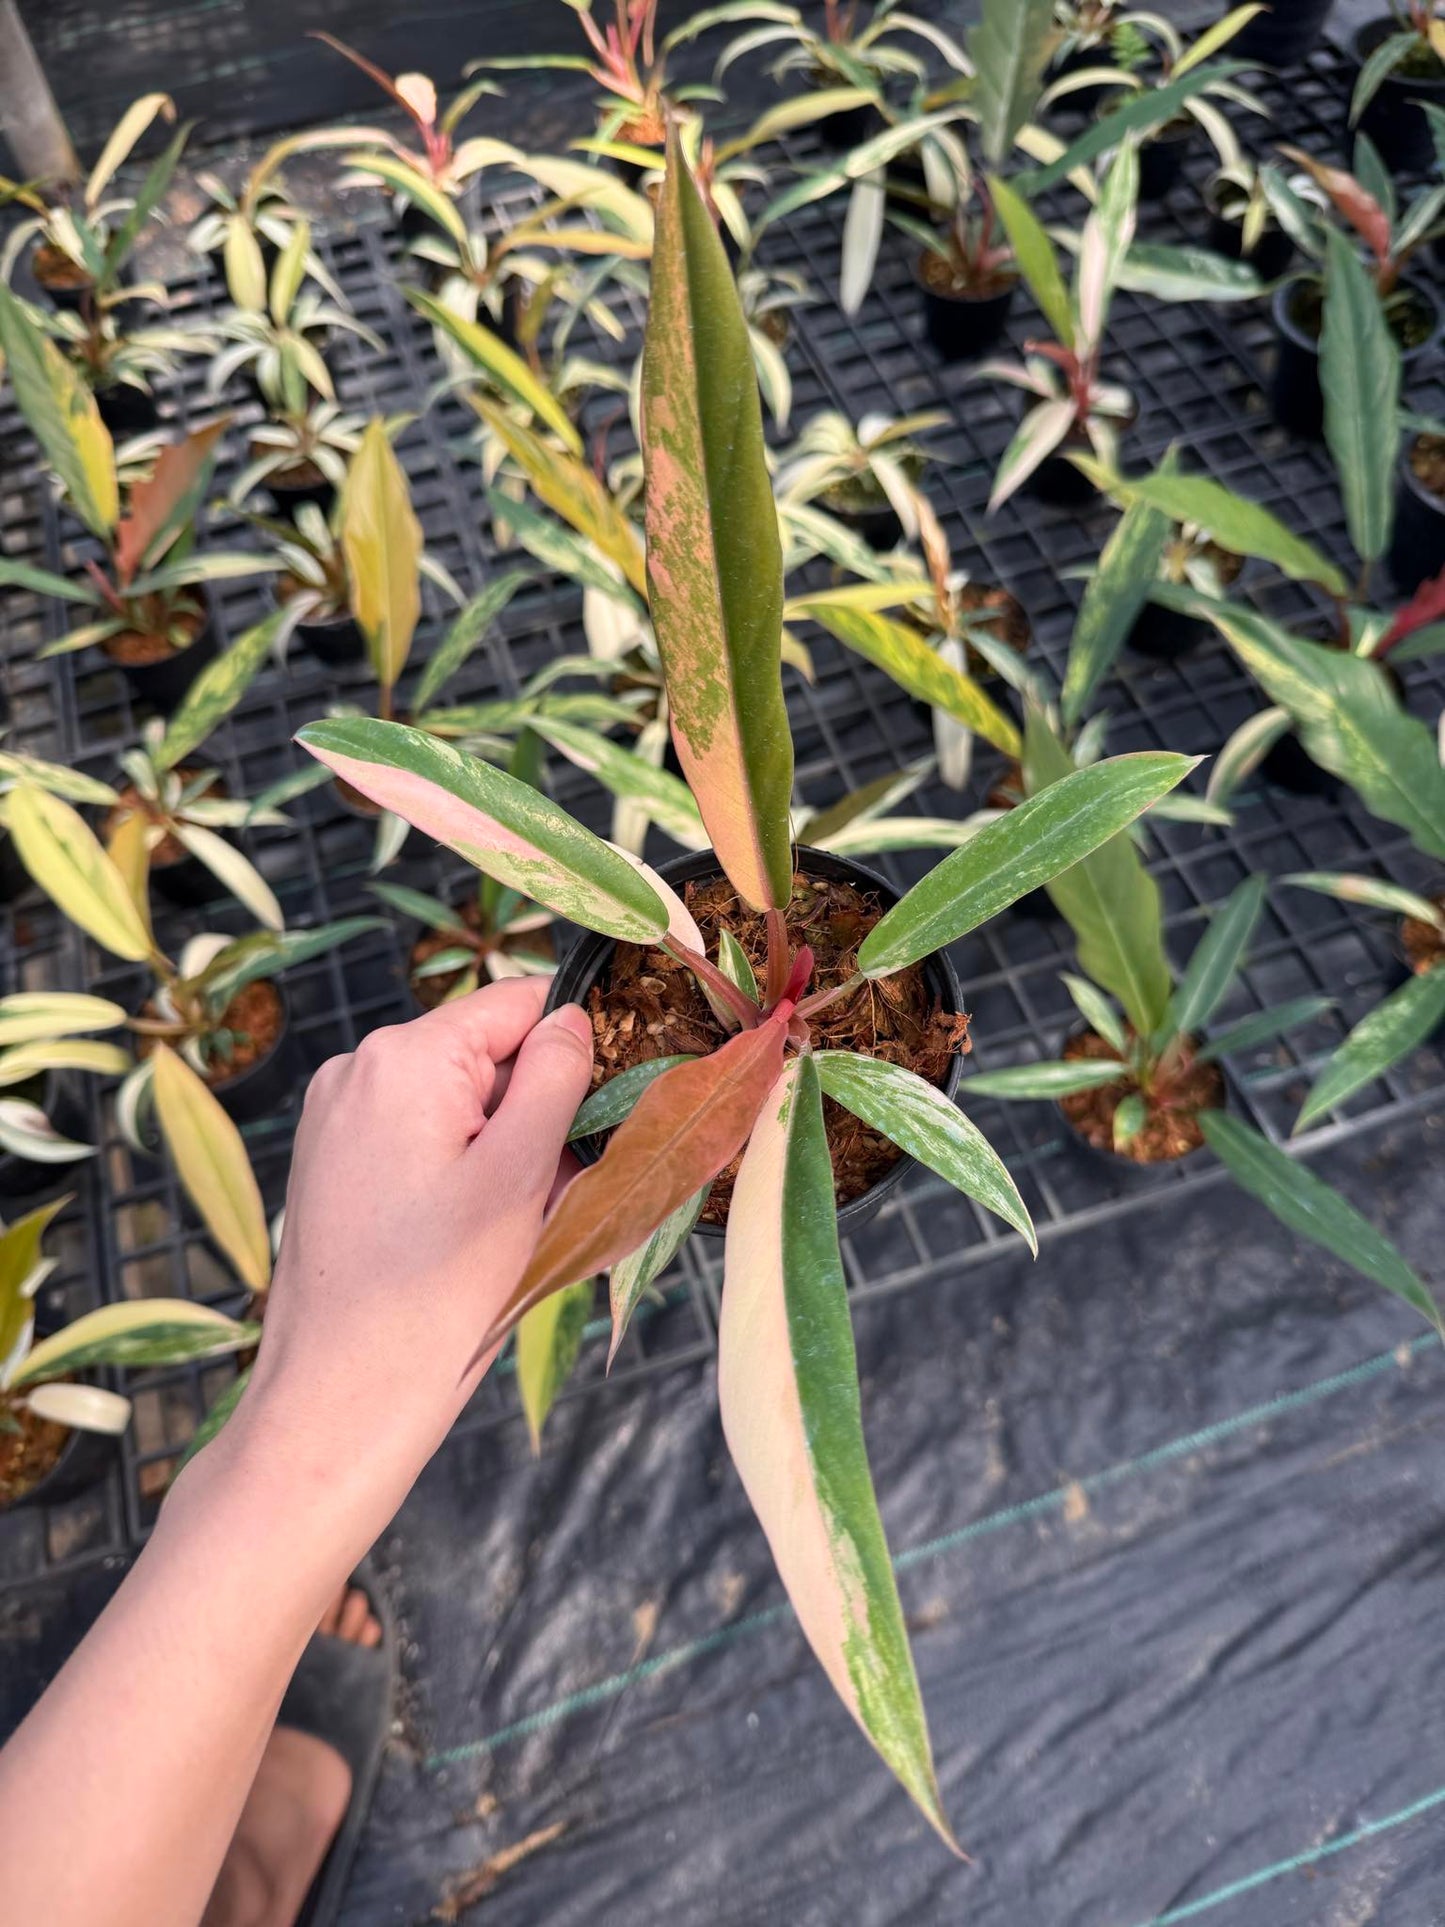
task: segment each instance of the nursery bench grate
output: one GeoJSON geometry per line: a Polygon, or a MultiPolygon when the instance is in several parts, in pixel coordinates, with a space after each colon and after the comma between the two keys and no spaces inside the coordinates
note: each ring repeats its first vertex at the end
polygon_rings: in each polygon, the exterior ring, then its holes
{"type": "MultiPolygon", "coordinates": [[[[1081,516],[1018,499],[986,518],[990,479],[1017,415],[1013,393],[940,366],[921,342],[906,243],[890,233],[873,290],[851,323],[833,303],[842,209],[809,207],[764,244],[769,262],[805,269],[820,297],[793,329],[794,423],[829,405],[850,413],[945,408],[929,490],[963,568],[1013,589],[1032,617],[1036,654],[1059,676],[1080,591],[1068,572],[1096,552],[1111,519],[1102,507],[1081,516]]],[[[1168,308],[1120,297],[1111,360],[1142,406],[1127,452],[1135,466],[1153,462],[1178,438],[1188,461],[1267,504],[1326,548],[1344,543],[1343,518],[1326,456],[1271,426],[1260,392],[1271,336],[1263,306],[1168,308]]],[[[376,357],[347,337],[334,356],[341,400],[361,410],[417,411],[398,443],[431,549],[471,591],[499,566],[476,464],[465,450],[470,414],[454,397],[422,412],[439,372],[427,328],[398,294],[398,244],[387,223],[365,220],[321,234],[320,246],[357,312],[389,345],[376,357]]],[[[100,1298],[176,1292],[233,1309],[238,1295],[163,1163],[135,1158],[118,1137],[106,1102],[91,1094],[91,1131],[102,1152],[67,1180],[78,1197],[61,1222],[56,1295],[71,1315],[100,1298]]],[[[1397,971],[1390,928],[1323,898],[1276,890],[1230,1015],[1322,990],[1337,1006],[1303,1035],[1232,1065],[1236,1102],[1276,1143],[1285,1141],[1311,1070],[1397,971]]],[[[1426,881],[1406,841],[1347,801],[1291,797],[1259,785],[1241,799],[1234,830],[1161,823],[1152,855],[1176,955],[1247,870],[1350,867],[1426,881]]],[[[132,1376],[137,1415],[111,1482],[75,1505],[0,1520],[0,1588],[132,1545],[147,1533],[173,1462],[234,1368],[228,1362],[132,1376]]],[[[83,656],[37,662],[36,649],[61,631],[64,613],[12,593],[5,608],[5,684],[15,745],[107,777],[141,722],[119,677],[83,656]]],[[[789,677],[800,795],[819,805],[928,751],[926,718],[882,676],[818,635],[814,686],[789,677]]],[[[1054,1054],[1072,1015],[1058,972],[1069,962],[1061,926],[1013,915],[955,947],[979,1064],[990,1068],[1054,1054]]],[[[1212,1179],[1207,1168],[1117,1175],[1069,1144],[1050,1107],[981,1103],[969,1110],[1009,1163],[1046,1242],[1212,1179]]],[[[1111,748],[1212,752],[1261,700],[1225,648],[1212,644],[1176,666],[1125,660],[1106,689],[1111,748]]],[[[916,1176],[846,1248],[850,1283],[858,1294],[897,1290],[992,1257],[1008,1233],[948,1187],[916,1176]]],[[[404,976],[409,933],[391,925],[287,977],[293,1027],[307,1072],[375,1027],[412,1013],[404,976]]],[[[366,912],[370,831],[325,790],[292,805],[293,828],[248,832],[246,843],[294,922],[366,912]]],[[[206,749],[234,794],[250,794],[299,765],[293,730],[363,684],[294,652],[284,671],[269,667],[206,749]]],[[[612,1382],[705,1358],[714,1344],[721,1248],[693,1242],[659,1304],[635,1320],[612,1382]]],[[[103,957],[42,904],[5,912],[0,988],[85,985],[133,1006],[144,992],[141,973],[103,957]]],[[[509,692],[557,653],[584,649],[575,592],[541,582],[519,596],[463,674],[457,700],[509,692]]],[[[0,552],[54,568],[76,568],[86,545],[52,503],[9,398],[0,399],[0,552]]],[[[1332,152],[1343,120],[1349,80],[1340,57],[1324,51],[1303,71],[1260,88],[1276,118],[1267,135],[1332,152]]],[[[1313,1146],[1367,1129],[1445,1097],[1445,1060],[1425,1048],[1310,1137],[1313,1146]]],[[[300,1093],[280,1113],[245,1132],[269,1209],[280,1208],[300,1093]]],[[[1144,212],[1145,234],[1172,242],[1200,238],[1202,153],[1166,202],[1144,212]]],[[[211,590],[216,630],[225,645],[266,610],[263,587],[230,581],[211,590]]],[[[194,261],[168,277],[178,313],[199,318],[225,299],[215,271],[194,261]]],[[[1252,569],[1240,587],[1264,609],[1291,620],[1314,612],[1309,592],[1252,569]]],[[[505,1369],[485,1381],[462,1424],[515,1422],[518,1403],[505,1369]]],[[[445,895],[465,874],[445,853],[405,856],[395,874],[445,895]]],[[[606,805],[568,765],[552,770],[559,800],[602,829],[606,805]]],[[[1445,669],[1427,662],[1410,670],[1411,705],[1433,720],[1445,702],[1445,669]]],[[[163,402],[165,419],[181,423],[211,406],[191,368],[163,402]]],[[[598,1320],[568,1394],[599,1388],[605,1347],[598,1320]]],[[[167,913],[158,933],[168,952],[209,923],[206,913],[167,913]]],[[[504,225],[535,203],[521,185],[497,198],[488,217],[504,225]]],[[[922,813],[947,815],[970,805],[936,785],[915,798],[922,813]]],[[[1435,366],[1411,398],[1421,410],[1445,407],[1445,379],[1435,366]]],[[[439,632],[442,605],[428,585],[419,656],[439,632]]],[[[903,856],[880,865],[901,885],[923,872],[927,859],[903,856]]],[[[258,407],[235,392],[235,451],[258,407]]],[[[250,531],[219,516],[211,539],[246,544],[250,531]]],[[[981,752],[973,793],[984,790],[997,760],[981,752]]],[[[216,925],[242,928],[235,906],[217,906],[216,925]]],[[[1021,313],[1009,331],[1017,348],[1032,330],[1021,313]]]]}

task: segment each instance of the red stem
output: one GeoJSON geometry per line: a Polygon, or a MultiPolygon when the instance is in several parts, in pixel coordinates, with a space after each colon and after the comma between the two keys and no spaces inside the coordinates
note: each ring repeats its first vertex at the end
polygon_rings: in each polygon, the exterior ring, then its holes
{"type": "Polygon", "coordinates": [[[770,1007],[775,1006],[783,995],[788,973],[789,947],[784,913],[779,909],[770,908],[766,913],[767,943],[767,958],[765,992],[765,1002],[770,1007]]]}
{"type": "Polygon", "coordinates": [[[858,988],[866,979],[856,975],[826,990],[821,990],[797,1003],[797,1015],[810,1020],[830,1005],[858,988]]]}
{"type": "Polygon", "coordinates": [[[714,992],[738,1018],[744,1028],[754,1028],[759,1024],[762,1014],[758,1006],[710,961],[670,935],[664,939],[662,947],[690,970],[714,992]]]}

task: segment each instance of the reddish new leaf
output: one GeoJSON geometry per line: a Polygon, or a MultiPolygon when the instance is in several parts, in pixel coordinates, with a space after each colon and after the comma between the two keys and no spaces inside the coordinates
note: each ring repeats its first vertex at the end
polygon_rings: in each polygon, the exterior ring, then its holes
{"type": "Polygon", "coordinates": [[[149,477],[131,486],[129,512],[119,521],[116,537],[116,563],[121,585],[128,584],[144,562],[154,562],[184,524],[192,520],[215,459],[216,446],[228,425],[228,416],[163,448],[149,477]]]}
{"type": "Polygon", "coordinates": [[[479,1354],[495,1345],[532,1306],[556,1290],[600,1271],[635,1251],[672,1212],[717,1175],[744,1146],[783,1062],[787,1022],[774,1019],[734,1037],[713,1054],[677,1066],[650,1084],[627,1120],[616,1129],[600,1161],[582,1172],[571,1184],[546,1223],[530,1265],[479,1348],[479,1354]]]}
{"type": "Polygon", "coordinates": [[[1416,631],[1445,617],[1445,569],[1440,574],[1422,583],[1415,593],[1397,612],[1389,628],[1381,638],[1374,651],[1376,658],[1383,656],[1394,646],[1416,631]]]}
{"type": "Polygon", "coordinates": [[[1377,200],[1347,171],[1320,161],[1300,148],[1281,144],[1280,151],[1307,171],[1326,194],[1342,217],[1354,228],[1381,267],[1390,260],[1392,248],[1391,218],[1377,200]]]}

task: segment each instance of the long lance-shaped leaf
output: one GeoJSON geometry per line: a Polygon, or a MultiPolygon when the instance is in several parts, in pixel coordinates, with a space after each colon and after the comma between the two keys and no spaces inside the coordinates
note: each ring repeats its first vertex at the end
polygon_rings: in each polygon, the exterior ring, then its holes
{"type": "Polygon", "coordinates": [[[857,1366],[838,1237],[818,1071],[809,1054],[791,1061],[769,1092],[738,1177],[729,1222],[719,1346],[719,1399],[725,1438],[805,1636],[847,1710],[945,1842],[957,1852],[937,1787],[925,1717],[897,1589],[870,1476],[861,1422],[857,1366]]]}
{"type": "Polygon", "coordinates": [[[348,469],[343,499],[340,534],[350,588],[351,611],[363,633],[376,678],[385,692],[393,689],[405,665],[420,612],[420,560],[424,545],[421,528],[411,504],[406,478],[380,418],[371,419],[348,469]]]}
{"type": "Polygon", "coordinates": [[[182,531],[191,526],[216,463],[218,445],[230,422],[227,416],[162,449],[150,474],[130,487],[128,508],[116,531],[116,562],[122,581],[130,581],[143,567],[156,564],[182,531]]]}
{"type": "Polygon", "coordinates": [[[1169,536],[1170,522],[1168,515],[1142,501],[1131,502],[1103,548],[1097,567],[1087,584],[1070,645],[1061,701],[1063,720],[1070,728],[1081,719],[1120,651],[1154,584],[1169,536]]]}
{"type": "Polygon", "coordinates": [[[1263,876],[1248,876],[1214,913],[1172,997],[1164,1027],[1169,1037],[1200,1034],[1219,1004],[1241,966],[1263,907],[1267,883],[1263,876]]]}
{"type": "Polygon", "coordinates": [[[1164,752],[1144,752],[1104,760],[1063,777],[980,830],[961,848],[949,854],[890,910],[868,935],[857,956],[860,968],[868,977],[879,977],[907,967],[963,935],[1036,888],[1047,885],[1113,837],[1183,779],[1199,760],[1164,752]]]}
{"type": "Polygon", "coordinates": [[[160,1127],[183,1184],[207,1228],[243,1280],[254,1292],[264,1292],[271,1279],[271,1254],[266,1219],[259,1189],[239,1130],[199,1075],[167,1045],[158,1042],[152,1054],[154,1098],[160,1127]]]}
{"type": "Polygon", "coordinates": [[[408,300],[437,327],[450,336],[474,364],[508,397],[521,403],[551,429],[573,455],[580,455],[583,448],[576,429],[558,400],[518,354],[489,329],[452,311],[428,294],[416,289],[406,290],[408,300]]]}
{"type": "Polygon", "coordinates": [[[1269,511],[1205,476],[1184,475],[1162,467],[1151,475],[1123,480],[1083,455],[1077,461],[1095,484],[1125,504],[1142,502],[1164,513],[1172,521],[1198,524],[1228,551],[1269,562],[1293,580],[1319,584],[1336,596],[1347,596],[1350,587],[1344,574],[1307,541],[1293,533],[1269,511]]]}
{"type": "Polygon", "coordinates": [[[1351,541],[1362,560],[1375,561],[1388,547],[1394,514],[1401,356],[1374,285],[1351,243],[1337,229],[1327,229],[1327,265],[1320,351],[1320,384],[1323,395],[1325,439],[1336,468],[1351,541]]]}
{"type": "Polygon", "coordinates": [[[80,993],[44,991],[15,993],[0,999],[0,1048],[9,1048],[19,1044],[114,1028],[126,1022],[126,1009],[107,999],[80,993]]]}
{"type": "Polygon", "coordinates": [[[809,605],[808,613],[836,638],[881,669],[913,697],[947,713],[990,742],[1006,756],[1017,758],[1021,742],[1016,726],[974,679],[951,665],[913,629],[880,612],[845,605],[833,606],[822,596],[809,605]]]}
{"type": "Polygon", "coordinates": [[[1211,1036],[1197,1053],[1197,1061],[1206,1062],[1252,1050],[1312,1021],[1331,1008],[1333,1000],[1324,996],[1305,996],[1266,1008],[1211,1036]]]}
{"type": "Polygon", "coordinates": [[[1126,1063],[1114,1060],[1069,1060],[1053,1062],[1040,1062],[971,1074],[964,1082],[964,1095],[994,1097],[1006,1100],[1053,1099],[1113,1083],[1128,1074],[1126,1063]]]}
{"type": "MultiPolygon", "coordinates": [[[[1074,933],[1080,967],[1094,983],[1117,998],[1140,1036],[1150,1036],[1163,1020],[1173,984],[1163,943],[1160,893],[1130,838],[1117,835],[1048,885],[1051,901],[1074,933]]],[[[1024,770],[1030,791],[1046,796],[1061,781],[1070,781],[1070,757],[1038,712],[1028,716],[1024,770]]]]}
{"type": "Polygon", "coordinates": [[[577,767],[596,778],[613,796],[640,803],[650,819],[687,850],[700,850],[709,846],[701,815],[686,784],[666,769],[656,767],[597,732],[539,714],[530,726],[577,767]]]}
{"type": "Polygon", "coordinates": [[[612,1130],[629,1116],[643,1092],[659,1077],[678,1064],[693,1061],[692,1055],[686,1053],[662,1056],[633,1065],[620,1072],[590,1094],[579,1108],[567,1135],[567,1143],[612,1130]]]}
{"type": "Polygon", "coordinates": [[[154,758],[158,768],[173,769],[204,741],[236,706],[272,650],[278,634],[287,620],[286,611],[279,609],[243,633],[224,654],[207,664],[193,683],[169,723],[154,758]]]}
{"type": "Polygon", "coordinates": [[[1293,1128],[1296,1133],[1308,1128],[1426,1042],[1445,1019],[1445,969],[1436,968],[1415,976],[1376,1006],[1350,1033],[1327,1063],[1309,1092],[1293,1128]]]}
{"type": "Polygon", "coordinates": [[[619,569],[638,595],[646,595],[647,585],[643,546],[635,528],[588,465],[566,451],[554,449],[484,397],[468,397],[479,415],[523,471],[539,499],[580,534],[590,539],[619,569]]]}
{"type": "Polygon", "coordinates": [[[552,1292],[608,1267],[632,1253],[662,1222],[719,1173],[743,1147],[782,1063],[786,1025],[772,1019],[736,1035],[711,1055],[679,1065],[651,1083],[628,1118],[614,1132],[601,1159],[573,1180],[546,1222],[530,1264],[480,1346],[478,1355],[499,1341],[531,1307],[552,1292]]]}
{"type": "Polygon", "coordinates": [[[593,1281],[587,1279],[553,1294],[533,1307],[519,1322],[516,1337],[516,1368],[519,1393],[534,1455],[540,1454],[542,1430],[553,1403],[576,1364],[593,1298],[593,1281]]]}
{"type": "Polygon", "coordinates": [[[93,396],[76,370],[43,333],[8,289],[0,283],[0,347],[16,403],[80,519],[95,535],[107,540],[119,516],[119,500],[112,443],[93,396]]]}
{"type": "Polygon", "coordinates": [[[1019,190],[1031,199],[1088,164],[1107,149],[1118,146],[1128,133],[1142,137],[1176,117],[1189,99],[1244,70],[1244,63],[1232,59],[1198,65],[1162,87],[1145,89],[1092,124],[1079,137],[1047,164],[1018,177],[1019,190]]]}
{"type": "Polygon", "coordinates": [[[535,579],[529,570],[519,568],[504,572],[468,601],[452,620],[446,632],[426,662],[415,693],[415,713],[424,712],[441,689],[485,636],[487,631],[518,592],[535,579]]]}
{"type": "Polygon", "coordinates": [[[673,1260],[690,1235],[706,1203],[711,1183],[704,1185],[673,1212],[649,1236],[642,1245],[612,1266],[609,1281],[609,1292],[612,1327],[607,1362],[609,1372],[637,1306],[646,1290],[673,1260]]]}
{"type": "Polygon", "coordinates": [[[887,1061],[844,1051],[821,1051],[815,1060],[824,1093],[967,1195],[975,1199],[1019,1232],[1037,1256],[1037,1241],[1031,1218],[1005,1165],[980,1131],[939,1089],[908,1069],[887,1061]]]}
{"type": "Polygon", "coordinates": [[[669,918],[662,899],[632,864],[529,785],[413,727],[363,718],[318,720],[300,730],[295,740],[361,793],[451,849],[486,874],[583,927],[623,941],[652,944],[666,934],[669,918]]]}
{"type": "Polygon", "coordinates": [[[138,1368],[224,1355],[257,1343],[260,1325],[233,1319],[216,1310],[184,1300],[146,1299],[103,1307],[80,1318],[32,1348],[12,1383],[17,1386],[101,1365],[138,1368]]]}
{"type": "Polygon", "coordinates": [[[1074,279],[1074,302],[1077,315],[1077,351],[1082,357],[1094,353],[1101,344],[1118,275],[1133,239],[1137,218],[1139,163],[1136,145],[1127,139],[1113,157],[1097,203],[1084,221],[1074,279]]]}
{"type": "Polygon", "coordinates": [[[1431,730],[1400,707],[1379,665],[1357,655],[1295,637],[1264,617],[1236,605],[1199,597],[1196,610],[1212,620],[1272,701],[1290,711],[1310,758],[1353,788],[1371,812],[1406,829],[1425,853],[1445,859],[1445,774],[1431,730]]]}
{"type": "Polygon", "coordinates": [[[972,103],[977,116],[982,149],[991,166],[1001,165],[1021,127],[1030,117],[1040,92],[1053,18],[1052,0],[984,0],[981,17],[968,36],[968,51],[976,73],[972,103]]]}
{"type": "Polygon", "coordinates": [[[782,560],[776,509],[766,463],[761,411],[747,328],[723,247],[682,155],[677,122],[670,128],[652,268],[652,288],[642,367],[648,596],[666,681],[678,754],[721,864],[738,893],[757,910],[787,905],[792,886],[789,808],[794,758],[781,681],[782,560]]]}
{"type": "Polygon", "coordinates": [[[1072,348],[1074,341],[1074,306],[1049,234],[1022,196],[1005,180],[991,175],[989,185],[993,205],[1004,226],[1022,276],[1061,345],[1072,348]]]}
{"type": "Polygon", "coordinates": [[[1290,1229],[1313,1242],[1402,1298],[1438,1331],[1442,1329],[1441,1313],[1431,1292],[1394,1245],[1337,1192],[1242,1121],[1220,1110],[1201,1112],[1198,1121],[1206,1141],[1242,1189],[1259,1200],[1290,1229]]]}
{"type": "Polygon", "coordinates": [[[62,799],[26,782],[13,789],[6,803],[7,822],[19,856],[34,881],[71,921],[114,955],[129,961],[147,960],[154,951],[149,932],[120,871],[77,811],[62,799]]]}

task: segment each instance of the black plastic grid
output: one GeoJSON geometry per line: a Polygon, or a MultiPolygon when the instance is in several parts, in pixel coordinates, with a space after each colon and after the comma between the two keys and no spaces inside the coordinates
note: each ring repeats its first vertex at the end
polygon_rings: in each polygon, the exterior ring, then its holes
{"type": "MultiPolygon", "coordinates": [[[[1079,593],[1067,571],[1093,557],[1111,522],[1106,508],[1077,516],[1021,499],[986,517],[989,481],[1018,413],[1013,393],[938,364],[921,344],[906,243],[890,234],[863,312],[851,323],[833,305],[842,208],[808,208],[768,242],[767,259],[806,270],[820,297],[793,330],[794,426],[825,405],[853,415],[942,407],[949,416],[927,484],[963,567],[1012,588],[1030,613],[1038,656],[1060,674],[1079,593]]],[[[1328,549],[1345,541],[1328,459],[1271,427],[1260,394],[1270,329],[1261,307],[1166,309],[1125,295],[1116,310],[1111,361],[1142,403],[1129,459],[1150,463],[1177,437],[1198,465],[1274,508],[1328,549]]],[[[1336,1009],[1290,1041],[1231,1065],[1236,1102],[1274,1140],[1283,1142],[1315,1065],[1398,971],[1390,927],[1324,899],[1278,889],[1228,1016],[1316,990],[1336,998],[1336,1009]]],[[[65,1219],[65,1301],[177,1292],[234,1310],[240,1297],[163,1163],[134,1156],[117,1137],[106,1099],[91,1090],[92,1129],[102,1155],[79,1170],[79,1201],[65,1219]]],[[[1250,869],[1365,867],[1417,885],[1428,879],[1406,840],[1344,801],[1293,798],[1260,786],[1242,798],[1234,831],[1161,823],[1153,855],[1176,959],[1186,956],[1212,906],[1250,869]]],[[[111,1486],[62,1513],[0,1519],[0,1584],[131,1543],[147,1531],[175,1457],[233,1369],[227,1364],[132,1375],[137,1416],[111,1486]]],[[[877,672],[818,635],[814,684],[789,677],[800,797],[818,806],[928,750],[928,719],[877,672]]],[[[83,656],[36,662],[38,644],[63,631],[66,612],[14,593],[7,607],[5,679],[19,745],[106,777],[140,722],[119,676],[83,656]]],[[[986,1101],[968,1108],[1008,1161],[1045,1240],[1220,1176],[1208,1167],[1124,1171],[1079,1150],[1049,1107],[986,1101]]],[[[955,947],[981,1067],[1054,1055],[1073,1014],[1058,977],[1069,957],[1062,927],[1014,915],[955,947]]],[[[361,411],[419,409],[439,370],[427,327],[398,293],[398,241],[383,221],[322,235],[327,260],[359,315],[388,345],[380,356],[345,336],[332,357],[342,402],[361,411]]],[[[1124,661],[1106,691],[1112,750],[1163,746],[1208,754],[1262,701],[1226,649],[1214,645],[1176,666],[1124,661]]],[[[1009,1233],[949,1187],[917,1175],[847,1247],[850,1284],[860,1294],[894,1290],[992,1256],[1009,1233]]],[[[411,930],[393,925],[287,976],[293,1027],[306,1071],[412,1009],[404,978],[411,930]]],[[[248,832],[243,840],[296,924],[376,909],[366,890],[372,832],[324,790],[291,806],[292,829],[248,832]]],[[[430,547],[469,590],[498,566],[464,404],[448,398],[412,422],[398,441],[430,547]]],[[[235,794],[251,794],[297,765],[291,733],[333,701],[365,697],[365,672],[334,674],[296,651],[283,671],[268,667],[205,751],[235,794]]],[[[507,692],[556,654],[583,649],[578,596],[564,585],[540,583],[518,597],[456,686],[457,701],[507,692]]],[[[706,1355],[715,1338],[720,1249],[694,1240],[656,1307],[637,1320],[610,1383],[706,1355]]],[[[54,568],[77,568],[86,546],[55,508],[14,411],[0,400],[0,549],[54,568]]],[[[146,993],[144,974],[101,956],[43,907],[8,912],[5,983],[81,982],[134,1007],[146,993]]],[[[1287,84],[1263,88],[1277,119],[1269,133],[1327,153],[1337,147],[1347,81],[1336,57],[1324,53],[1287,84]]],[[[1445,1084],[1441,1053],[1425,1048],[1308,1140],[1317,1145],[1438,1099],[1445,1084]]],[[[246,1134],[269,1210],[281,1204],[299,1097],[246,1134]]],[[[1146,211],[1145,231],[1158,239],[1200,238],[1203,149],[1165,205],[1146,211]]],[[[212,590],[213,621],[223,646],[265,610],[264,586],[240,581],[212,590]]],[[[407,850],[395,874],[445,895],[467,874],[444,853],[407,850]]],[[[176,311],[200,316],[225,299],[217,275],[200,263],[170,281],[176,311]]],[[[1254,570],[1241,585],[1261,606],[1290,619],[1312,612],[1309,593],[1254,570]]],[[[159,933],[170,953],[197,929],[244,927],[234,904],[211,913],[167,913],[159,933]]],[[[507,1372],[486,1380],[462,1424],[509,1422],[518,1409],[507,1372]]],[[[568,764],[551,772],[559,800],[602,829],[608,805],[568,764]]],[[[954,814],[973,806],[995,767],[983,753],[968,799],[931,785],[915,799],[921,813],[954,814]]],[[[162,410],[177,423],[209,410],[199,363],[186,370],[162,410]]],[[[1445,698],[1445,671],[1424,663],[1410,669],[1410,702],[1433,721],[1445,698]]],[[[597,1320],[568,1396],[601,1386],[604,1320],[597,1320]]],[[[534,202],[521,186],[491,202],[488,217],[505,226],[534,202]]],[[[221,511],[210,524],[212,546],[247,545],[251,533],[221,511]]],[[[429,587],[416,659],[435,641],[444,611],[429,587]]],[[[894,882],[906,885],[930,865],[926,855],[881,860],[894,882]]],[[[258,408],[236,393],[233,462],[258,408]]],[[[1439,369],[1411,392],[1422,409],[1441,405],[1439,369]]],[[[1010,329],[1016,348],[1038,325],[1021,312],[1010,329]]]]}

